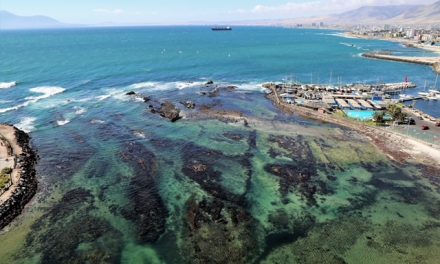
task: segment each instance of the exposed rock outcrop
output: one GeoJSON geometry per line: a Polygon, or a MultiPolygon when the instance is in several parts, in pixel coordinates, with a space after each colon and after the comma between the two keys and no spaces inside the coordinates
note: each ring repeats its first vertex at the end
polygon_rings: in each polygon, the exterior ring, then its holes
{"type": "Polygon", "coordinates": [[[166,101],[159,106],[161,107],[155,107],[154,105],[150,105],[149,107],[151,112],[153,113],[157,113],[161,116],[168,119],[172,122],[175,122],[183,117],[180,116],[180,109],[177,108],[174,104],[169,101],[166,101]]]}
{"type": "Polygon", "coordinates": [[[16,163],[17,163],[16,167],[20,172],[20,177],[18,182],[17,182],[11,196],[7,201],[0,205],[0,229],[2,229],[9,224],[21,213],[25,206],[32,198],[35,194],[37,189],[37,183],[35,167],[38,157],[30,145],[30,138],[28,134],[14,127],[15,136],[17,143],[22,150],[21,154],[17,156],[16,163]]]}

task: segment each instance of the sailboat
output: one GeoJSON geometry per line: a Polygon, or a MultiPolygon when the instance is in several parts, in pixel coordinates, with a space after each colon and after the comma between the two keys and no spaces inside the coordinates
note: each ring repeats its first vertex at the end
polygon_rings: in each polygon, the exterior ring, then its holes
{"type": "Polygon", "coordinates": [[[427,91],[426,93],[427,81],[425,80],[424,90],[425,92],[419,92],[418,94],[422,96],[428,96],[429,94],[427,91]]]}
{"type": "Polygon", "coordinates": [[[435,86],[434,84],[434,89],[429,90],[429,93],[427,97],[430,100],[436,100],[440,99],[440,93],[437,88],[437,84],[438,76],[439,76],[437,73],[436,79],[435,86]]]}

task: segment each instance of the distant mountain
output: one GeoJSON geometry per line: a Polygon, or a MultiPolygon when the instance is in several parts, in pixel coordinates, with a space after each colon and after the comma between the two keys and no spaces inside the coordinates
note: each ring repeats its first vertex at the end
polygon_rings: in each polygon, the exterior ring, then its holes
{"type": "Polygon", "coordinates": [[[350,11],[335,15],[330,16],[325,20],[328,22],[342,24],[383,24],[387,23],[410,24],[429,24],[440,23],[440,1],[429,5],[403,5],[381,6],[366,6],[350,11]]]}
{"type": "Polygon", "coordinates": [[[60,22],[52,18],[45,16],[20,16],[13,14],[9,12],[0,10],[0,29],[26,29],[49,28],[56,28],[67,27],[68,25],[60,22]]]}
{"type": "Polygon", "coordinates": [[[419,5],[399,5],[397,6],[366,6],[350,11],[340,14],[334,16],[333,19],[343,22],[370,21],[379,21],[392,19],[411,11],[415,9],[423,7],[419,5]]]}
{"type": "Polygon", "coordinates": [[[407,22],[412,21],[415,23],[421,23],[419,24],[428,23],[440,23],[440,1],[439,1],[430,5],[424,6],[422,6],[416,9],[408,11],[401,15],[393,19],[396,21],[401,23],[403,22],[407,22]]]}

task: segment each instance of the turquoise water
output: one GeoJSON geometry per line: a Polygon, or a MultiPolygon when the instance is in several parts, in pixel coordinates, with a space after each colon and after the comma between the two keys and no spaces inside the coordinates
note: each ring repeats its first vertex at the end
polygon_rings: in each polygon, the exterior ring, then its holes
{"type": "MultiPolygon", "coordinates": [[[[0,259],[9,263],[285,263],[286,259],[300,263],[382,263],[422,261],[436,263],[440,239],[438,170],[418,164],[397,164],[358,134],[333,125],[324,124],[281,113],[264,96],[260,83],[268,81],[293,80],[327,83],[340,79],[344,82],[399,82],[407,76],[421,86],[427,80],[433,83],[436,77],[431,69],[423,66],[364,59],[358,55],[362,52],[385,49],[403,53],[411,51],[395,43],[340,38],[332,31],[239,27],[230,32],[214,32],[204,27],[152,27],[26,31],[0,31],[0,84],[6,89],[0,89],[0,122],[12,123],[31,133],[33,144],[41,157],[38,165],[39,191],[30,207],[7,232],[0,234],[0,259]],[[143,101],[124,94],[132,90],[158,103],[170,100],[182,109],[183,119],[174,124],[151,113],[143,101]],[[236,90],[221,89],[218,96],[202,96],[203,92],[213,92],[205,84],[210,79],[223,86],[236,85],[236,90]],[[197,110],[184,109],[180,101],[194,100],[197,110]],[[247,118],[247,123],[228,121],[223,115],[247,118]]],[[[438,114],[438,105],[422,103],[418,106],[438,114]]]]}
{"type": "Polygon", "coordinates": [[[351,118],[356,119],[363,121],[369,121],[373,119],[375,112],[376,111],[368,111],[350,110],[345,110],[346,115],[351,118]]]}

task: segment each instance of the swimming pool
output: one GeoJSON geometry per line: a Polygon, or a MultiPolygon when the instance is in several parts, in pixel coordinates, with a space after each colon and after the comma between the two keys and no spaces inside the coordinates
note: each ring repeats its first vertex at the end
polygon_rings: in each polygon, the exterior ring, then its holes
{"type": "Polygon", "coordinates": [[[352,110],[344,110],[345,114],[350,118],[357,119],[363,121],[369,121],[373,119],[375,112],[376,111],[370,111],[352,110]]]}

